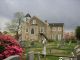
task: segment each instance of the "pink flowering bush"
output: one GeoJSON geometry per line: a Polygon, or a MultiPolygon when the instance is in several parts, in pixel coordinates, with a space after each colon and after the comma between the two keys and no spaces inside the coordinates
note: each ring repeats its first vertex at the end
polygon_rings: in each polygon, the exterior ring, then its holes
{"type": "Polygon", "coordinates": [[[17,40],[12,37],[13,36],[7,35],[0,35],[0,60],[2,60],[12,55],[20,55],[21,56],[22,55],[22,51],[23,51],[21,47],[17,41],[17,40]]]}

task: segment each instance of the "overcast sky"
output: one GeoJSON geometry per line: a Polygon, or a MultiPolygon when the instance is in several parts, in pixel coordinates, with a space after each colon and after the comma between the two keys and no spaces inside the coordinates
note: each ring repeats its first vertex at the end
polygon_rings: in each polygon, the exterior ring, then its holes
{"type": "Polygon", "coordinates": [[[48,22],[53,23],[51,22],[56,23],[60,23],[60,22],[65,24],[65,30],[71,30],[75,29],[77,25],[80,25],[80,0],[0,0],[0,27],[4,27],[1,25],[4,25],[4,23],[9,21],[12,20],[15,12],[22,12],[26,14],[29,13],[33,16],[33,15],[37,16],[44,21],[44,20],[48,20],[48,22]]]}

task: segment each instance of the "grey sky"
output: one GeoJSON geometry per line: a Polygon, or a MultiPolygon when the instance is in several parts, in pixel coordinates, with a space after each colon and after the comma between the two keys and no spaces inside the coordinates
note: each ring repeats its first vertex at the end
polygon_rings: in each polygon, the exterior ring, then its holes
{"type": "Polygon", "coordinates": [[[33,15],[37,16],[44,21],[44,20],[48,20],[48,22],[54,22],[52,23],[59,22],[57,23],[61,22],[65,24],[65,29],[69,30],[76,29],[74,28],[78,25],[80,25],[80,0],[0,0],[0,20],[1,22],[1,18],[5,18],[6,21],[8,21],[13,18],[14,13],[20,11],[26,13],[24,14],[29,13],[33,16],[33,15]]]}

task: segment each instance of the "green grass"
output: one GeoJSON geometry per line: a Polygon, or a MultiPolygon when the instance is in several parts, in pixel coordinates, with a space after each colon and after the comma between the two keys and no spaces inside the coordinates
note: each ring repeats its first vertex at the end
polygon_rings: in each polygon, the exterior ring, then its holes
{"type": "MultiPolygon", "coordinates": [[[[40,54],[40,59],[43,60],[59,60],[59,57],[57,56],[50,55],[46,55],[46,57],[45,57],[41,55],[40,54]]],[[[34,57],[34,60],[38,60],[38,56],[36,54],[34,57]]]]}
{"type": "MultiPolygon", "coordinates": [[[[58,47],[58,43],[59,44],[61,43],[59,41],[55,41],[53,42],[47,42],[47,47],[46,45],[47,49],[46,47],[47,53],[46,60],[58,60],[59,59],[58,56],[70,56],[72,51],[73,51],[75,46],[76,46],[76,43],[72,43],[68,44],[70,43],[65,43],[64,47],[60,48],[62,47],[58,47]]],[[[26,52],[24,53],[28,53],[30,51],[38,52],[42,53],[43,47],[43,45],[39,42],[34,42],[34,45],[33,46],[29,45],[31,44],[31,42],[27,42],[26,52]],[[29,47],[28,48],[28,46],[29,46],[29,47]]],[[[37,56],[35,54],[35,60],[37,60],[37,56]]],[[[44,59],[41,55],[40,58],[41,56],[41,60],[45,60],[44,59]]]]}

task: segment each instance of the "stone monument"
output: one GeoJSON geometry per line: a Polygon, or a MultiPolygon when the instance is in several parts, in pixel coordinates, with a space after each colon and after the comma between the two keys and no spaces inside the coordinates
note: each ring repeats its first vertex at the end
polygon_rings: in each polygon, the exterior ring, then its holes
{"type": "Polygon", "coordinates": [[[43,46],[42,54],[43,54],[45,58],[46,55],[46,42],[47,42],[45,38],[43,38],[42,42],[43,46]]]}

